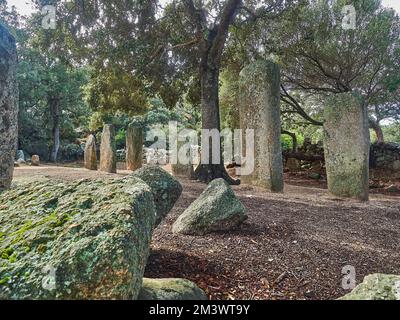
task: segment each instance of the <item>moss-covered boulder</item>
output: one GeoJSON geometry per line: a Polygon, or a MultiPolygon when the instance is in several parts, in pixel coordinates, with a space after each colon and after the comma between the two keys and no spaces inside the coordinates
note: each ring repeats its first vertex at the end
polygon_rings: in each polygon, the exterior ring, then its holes
{"type": "Polygon", "coordinates": [[[166,301],[175,300],[208,300],[207,296],[202,289],[192,282],[184,279],[153,279],[143,278],[143,286],[138,298],[140,300],[162,300],[166,301]]]}
{"type": "Polygon", "coordinates": [[[232,189],[224,179],[217,179],[212,181],[198,199],[193,202],[177,220],[173,226],[173,232],[176,233],[191,235],[202,235],[216,231],[225,231],[238,228],[247,218],[243,204],[237,199],[232,189]]]}
{"type": "Polygon", "coordinates": [[[35,182],[23,183],[2,194],[0,198],[0,299],[136,299],[142,285],[142,279],[149,252],[149,248],[155,221],[156,212],[151,190],[144,182],[134,177],[128,177],[120,180],[85,180],[68,184],[43,179],[35,182]]]}
{"type": "Polygon", "coordinates": [[[341,298],[338,300],[400,300],[400,276],[394,275],[377,274],[373,274],[364,278],[364,281],[353,290],[352,292],[341,298]]]}
{"type": "Polygon", "coordinates": [[[170,174],[158,166],[156,165],[149,165],[135,171],[132,176],[139,178],[149,185],[153,193],[157,214],[156,222],[156,226],[160,224],[174,206],[176,202],[179,198],[182,192],[182,187],[178,180],[177,180],[170,174]]]}

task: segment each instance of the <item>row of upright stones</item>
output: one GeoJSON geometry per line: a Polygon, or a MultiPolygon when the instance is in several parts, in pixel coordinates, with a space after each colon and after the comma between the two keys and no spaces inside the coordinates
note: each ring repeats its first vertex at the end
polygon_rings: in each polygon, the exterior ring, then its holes
{"type": "MultiPolygon", "coordinates": [[[[248,184],[265,188],[273,192],[283,192],[283,166],[280,136],[281,136],[280,109],[280,70],[278,65],[270,61],[258,61],[243,69],[240,76],[240,124],[242,130],[254,129],[254,168],[253,173],[247,176],[242,176],[242,182],[248,184]]],[[[368,201],[369,189],[369,151],[370,145],[367,112],[360,97],[353,93],[343,93],[333,95],[327,98],[324,115],[324,140],[328,187],[329,192],[335,196],[353,198],[364,201],[368,201]]],[[[246,154],[246,146],[244,145],[242,154],[246,154]]]]}
{"type": "MultiPolygon", "coordinates": [[[[141,128],[132,124],[129,124],[126,135],[126,156],[127,170],[134,171],[142,167],[143,132],[141,128]]],[[[115,139],[115,131],[113,125],[105,125],[103,129],[100,150],[100,171],[111,173],[117,173],[117,168],[116,148],[115,139]]],[[[97,153],[96,140],[94,135],[90,135],[86,143],[84,156],[85,168],[91,170],[98,170],[97,159],[97,153]]]]}

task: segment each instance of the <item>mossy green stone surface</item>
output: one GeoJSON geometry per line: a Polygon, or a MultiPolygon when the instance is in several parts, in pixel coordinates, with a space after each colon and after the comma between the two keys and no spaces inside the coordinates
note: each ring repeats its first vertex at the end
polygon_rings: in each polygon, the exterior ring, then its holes
{"type": "Polygon", "coordinates": [[[217,179],[212,181],[198,199],[193,202],[177,220],[173,226],[173,232],[190,235],[202,235],[216,231],[225,231],[234,229],[239,227],[247,218],[243,204],[237,199],[232,189],[224,179],[217,179]]]}
{"type": "Polygon", "coordinates": [[[84,180],[69,184],[43,179],[29,183],[23,182],[0,195],[0,299],[136,299],[140,290],[156,216],[155,206],[150,188],[142,181],[133,176],[117,180],[84,180]]]}
{"type": "Polygon", "coordinates": [[[132,176],[136,177],[142,180],[149,185],[152,191],[156,208],[157,214],[156,222],[156,226],[160,224],[174,206],[176,202],[179,198],[182,192],[182,187],[178,180],[176,179],[170,174],[158,166],[156,165],[149,165],[135,171],[132,176]]]}
{"type": "Polygon", "coordinates": [[[363,282],[355,288],[352,292],[341,298],[338,300],[400,300],[400,276],[394,275],[376,274],[366,276],[363,282]]]}
{"type": "Polygon", "coordinates": [[[197,285],[190,281],[183,279],[153,279],[143,278],[143,285],[142,289],[138,298],[140,300],[162,300],[166,301],[175,300],[208,300],[206,294],[197,285]]]}
{"type": "Polygon", "coordinates": [[[324,113],[324,148],[326,164],[328,187],[330,193],[336,196],[353,198],[361,200],[368,200],[369,194],[369,162],[370,144],[367,112],[360,97],[351,93],[343,93],[330,96],[326,101],[326,107],[324,113]]]}

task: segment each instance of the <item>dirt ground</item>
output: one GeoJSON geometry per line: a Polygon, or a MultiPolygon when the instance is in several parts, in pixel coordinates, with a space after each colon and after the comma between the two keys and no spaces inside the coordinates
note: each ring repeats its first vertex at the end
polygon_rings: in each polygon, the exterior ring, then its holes
{"type": "MultiPolygon", "coordinates": [[[[323,184],[306,178],[285,174],[286,185],[284,194],[273,194],[245,185],[234,187],[235,192],[246,207],[249,218],[240,230],[221,234],[217,233],[201,237],[174,235],[171,231],[171,226],[176,219],[203,190],[206,185],[180,178],[183,188],[183,194],[165,221],[155,230],[151,254],[145,276],[154,278],[171,277],[187,278],[195,282],[206,291],[211,299],[332,299],[340,297],[348,292],[342,289],[342,267],[347,266],[355,266],[357,283],[361,282],[365,275],[378,272],[400,274],[400,197],[373,193],[368,203],[339,199],[328,196],[323,184]]],[[[121,171],[117,176],[75,168],[56,167],[44,165],[40,167],[21,167],[15,169],[15,181],[43,176],[71,181],[84,178],[115,177],[126,175],[128,171],[121,171]]]]}

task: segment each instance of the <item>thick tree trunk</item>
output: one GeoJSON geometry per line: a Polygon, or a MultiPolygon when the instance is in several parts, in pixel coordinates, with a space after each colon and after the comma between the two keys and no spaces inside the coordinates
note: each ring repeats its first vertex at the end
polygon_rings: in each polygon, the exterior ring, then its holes
{"type": "MultiPolygon", "coordinates": [[[[222,11],[219,23],[214,24],[212,28],[207,27],[207,21],[202,7],[199,11],[193,0],[184,0],[184,4],[187,10],[197,27],[198,39],[202,39],[199,47],[201,60],[200,65],[202,117],[203,129],[213,130],[214,129],[220,130],[219,97],[219,84],[220,62],[229,32],[229,28],[235,18],[237,11],[243,0],[231,0],[227,1],[222,11]]],[[[195,172],[195,177],[199,180],[207,183],[217,178],[223,178],[231,184],[239,184],[240,182],[232,179],[226,171],[223,162],[221,148],[219,149],[220,159],[219,164],[205,163],[201,163],[195,172]]],[[[212,159],[212,144],[209,143],[209,159],[212,159]]]]}
{"type": "Polygon", "coordinates": [[[51,114],[53,121],[52,136],[53,140],[53,144],[50,156],[50,161],[55,163],[56,162],[57,162],[58,153],[60,145],[60,104],[59,100],[55,99],[53,99],[49,101],[51,114]]]}
{"type": "MultiPolygon", "coordinates": [[[[202,67],[201,74],[201,95],[202,117],[202,128],[210,130],[217,129],[220,133],[219,92],[219,67],[206,65],[202,67]]],[[[208,152],[209,163],[204,163],[202,158],[202,163],[195,169],[195,178],[200,181],[207,183],[215,179],[221,178],[225,179],[228,183],[238,185],[240,181],[232,179],[226,171],[222,157],[221,147],[219,150],[220,154],[220,164],[212,164],[213,155],[212,152],[212,142],[210,138],[208,152]]]]}
{"type": "Polygon", "coordinates": [[[377,138],[377,143],[383,143],[385,142],[384,137],[384,135],[381,127],[379,123],[375,121],[371,120],[369,121],[370,127],[371,128],[372,128],[376,134],[377,138]]]}

